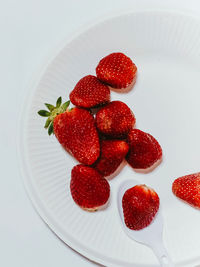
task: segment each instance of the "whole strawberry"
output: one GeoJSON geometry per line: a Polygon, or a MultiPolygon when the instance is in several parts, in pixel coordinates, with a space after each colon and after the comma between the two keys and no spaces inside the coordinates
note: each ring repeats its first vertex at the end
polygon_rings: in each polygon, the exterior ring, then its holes
{"type": "Polygon", "coordinates": [[[105,57],[101,60],[96,68],[96,72],[98,79],[114,88],[119,89],[128,87],[133,81],[136,76],[137,68],[130,58],[125,55],[126,54],[120,53],[112,53],[105,57]]]}
{"type": "Polygon", "coordinates": [[[89,75],[84,77],[78,82],[73,90],[70,94],[70,99],[73,104],[79,107],[88,108],[97,107],[105,104],[109,102],[110,102],[110,91],[109,87],[98,80],[95,76],[89,75]]]}
{"type": "Polygon", "coordinates": [[[135,124],[135,119],[134,115],[128,106],[124,103],[120,101],[113,101],[99,110],[96,115],[96,125],[100,133],[113,138],[121,138],[126,137],[129,132],[135,124]]]}
{"type": "Polygon", "coordinates": [[[94,169],[90,167],[81,164],[76,166],[72,169],[71,176],[71,181],[70,186],[71,194],[73,199],[76,203],[78,205],[82,208],[90,211],[94,211],[98,209],[99,207],[103,205],[108,201],[110,194],[110,188],[109,184],[106,179],[105,179],[94,169]]]}
{"type": "Polygon", "coordinates": [[[102,140],[100,144],[101,148],[100,156],[98,160],[94,163],[93,167],[100,173],[105,177],[111,175],[119,166],[128,152],[129,148],[128,144],[124,141],[118,140],[102,140]]]}
{"type": "Polygon", "coordinates": [[[150,188],[145,185],[137,185],[127,190],[124,195],[122,200],[122,204],[124,216],[124,220],[127,227],[133,230],[140,230],[146,227],[151,223],[157,212],[159,208],[159,198],[157,194],[154,190],[150,188]]]}
{"type": "Polygon", "coordinates": [[[54,132],[60,144],[80,162],[87,165],[91,165],[96,161],[99,156],[100,151],[100,147],[98,134],[96,129],[93,116],[91,115],[89,111],[77,107],[70,109],[66,109],[69,105],[69,101],[61,105],[62,101],[60,97],[57,101],[56,107],[50,104],[46,104],[50,111],[40,110],[38,113],[42,116],[47,116],[48,118],[45,125],[45,128],[48,128],[49,135],[54,132]]]}
{"type": "Polygon", "coordinates": [[[136,129],[132,129],[129,133],[127,138],[127,142],[129,145],[129,151],[126,157],[127,162],[134,168],[137,169],[145,169],[150,167],[155,163],[162,158],[162,149],[161,147],[155,138],[151,135],[140,130],[136,129]]]}
{"type": "Polygon", "coordinates": [[[188,175],[178,178],[173,182],[172,189],[173,193],[179,198],[185,201],[194,207],[199,208],[200,208],[200,173],[196,173],[194,174],[188,175]]]}

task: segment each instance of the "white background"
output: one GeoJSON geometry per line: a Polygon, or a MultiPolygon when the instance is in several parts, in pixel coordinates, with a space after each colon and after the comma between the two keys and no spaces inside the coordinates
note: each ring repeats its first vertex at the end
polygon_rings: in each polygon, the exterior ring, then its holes
{"type": "Polygon", "coordinates": [[[1,124],[0,131],[0,168],[1,172],[0,201],[0,266],[5,267],[39,267],[98,266],[74,251],[57,238],[45,224],[38,215],[27,197],[19,170],[16,148],[18,124],[21,107],[28,92],[30,82],[36,75],[50,55],[54,52],[61,42],[77,29],[84,24],[92,23],[97,18],[107,14],[122,10],[150,8],[167,8],[183,10],[187,10],[190,12],[200,12],[200,4],[198,0],[170,0],[164,1],[154,0],[70,0],[8,0],[4,1],[0,0],[0,75],[1,79],[0,96],[0,112],[1,116],[0,120],[1,124]]]}

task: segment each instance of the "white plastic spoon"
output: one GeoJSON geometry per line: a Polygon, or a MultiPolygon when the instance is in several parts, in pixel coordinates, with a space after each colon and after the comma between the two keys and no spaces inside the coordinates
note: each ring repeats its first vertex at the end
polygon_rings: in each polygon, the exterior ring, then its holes
{"type": "Polygon", "coordinates": [[[146,245],[151,248],[157,257],[162,267],[172,267],[174,266],[164,246],[163,241],[162,235],[163,231],[163,219],[160,210],[160,208],[154,219],[152,223],[147,227],[141,230],[136,231],[134,230],[129,229],[125,224],[124,220],[122,204],[122,199],[124,194],[126,190],[140,183],[134,180],[129,180],[124,182],[123,182],[120,187],[118,193],[118,209],[122,224],[122,226],[127,235],[132,239],[138,242],[146,245]]]}

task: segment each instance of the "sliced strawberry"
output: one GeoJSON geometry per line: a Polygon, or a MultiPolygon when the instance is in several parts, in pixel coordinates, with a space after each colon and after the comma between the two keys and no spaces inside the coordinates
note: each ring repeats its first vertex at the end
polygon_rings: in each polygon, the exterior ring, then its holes
{"type": "Polygon", "coordinates": [[[82,208],[91,211],[97,210],[100,206],[104,205],[108,200],[110,195],[110,188],[109,184],[106,179],[105,179],[94,169],[90,167],[81,164],[76,166],[72,169],[71,176],[71,181],[70,186],[71,194],[73,199],[76,203],[78,205],[82,208]]]}
{"type": "Polygon", "coordinates": [[[112,101],[107,105],[99,110],[96,115],[96,124],[99,131],[101,133],[107,136],[114,138],[122,138],[127,136],[127,135],[134,125],[136,120],[135,119],[134,115],[128,106],[124,103],[120,101],[112,101]]]}
{"type": "Polygon", "coordinates": [[[157,194],[154,190],[150,188],[145,185],[136,185],[126,191],[123,197],[122,202],[124,216],[124,220],[127,227],[133,230],[138,230],[142,229],[146,227],[151,223],[157,212],[159,208],[159,198],[157,194]]]}
{"type": "Polygon", "coordinates": [[[128,144],[124,141],[118,140],[102,140],[100,146],[101,146],[101,150],[99,159],[95,163],[93,166],[95,169],[105,177],[111,175],[119,166],[123,160],[127,153],[129,148],[128,144]]]}
{"type": "Polygon", "coordinates": [[[125,55],[122,53],[112,53],[102,59],[99,63],[96,69],[96,72],[98,79],[114,88],[115,88],[119,89],[128,87],[133,81],[136,75],[137,69],[137,68],[130,58],[125,55]]]}
{"type": "Polygon", "coordinates": [[[200,208],[200,173],[196,173],[194,174],[188,175],[178,178],[173,182],[172,189],[173,193],[179,198],[183,200],[193,206],[193,207],[200,208]]]}
{"type": "Polygon", "coordinates": [[[46,104],[50,111],[42,110],[38,112],[41,116],[48,116],[45,126],[48,130],[49,134],[54,132],[60,144],[80,162],[87,165],[91,165],[96,161],[99,156],[100,152],[100,147],[98,134],[95,125],[93,116],[91,115],[89,111],[76,107],[71,109],[67,109],[69,105],[69,101],[61,105],[61,98],[58,98],[56,107],[50,104],[46,104]]]}
{"type": "Polygon", "coordinates": [[[129,133],[128,135],[127,142],[128,143],[130,148],[128,153],[126,157],[127,162],[134,168],[137,169],[145,169],[150,167],[155,163],[162,158],[162,151],[161,147],[155,138],[149,134],[137,129],[132,129],[129,133]]]}
{"type": "Polygon", "coordinates": [[[97,107],[105,104],[109,102],[110,102],[110,91],[109,87],[98,80],[95,76],[89,75],[84,77],[78,82],[73,90],[70,94],[70,99],[73,104],[79,107],[88,108],[97,107]]]}

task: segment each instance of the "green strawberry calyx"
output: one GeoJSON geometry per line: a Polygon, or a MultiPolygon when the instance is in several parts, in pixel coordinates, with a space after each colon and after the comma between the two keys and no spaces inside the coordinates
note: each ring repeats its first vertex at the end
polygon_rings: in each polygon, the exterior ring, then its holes
{"type": "Polygon", "coordinates": [[[48,133],[50,136],[53,132],[54,134],[53,127],[53,122],[56,116],[60,114],[65,112],[70,104],[70,101],[68,101],[62,104],[62,99],[63,98],[59,97],[56,102],[56,104],[55,106],[47,103],[45,103],[45,105],[48,109],[48,111],[46,110],[40,110],[39,109],[38,114],[43,117],[48,117],[45,123],[44,129],[48,129],[48,133]]]}

